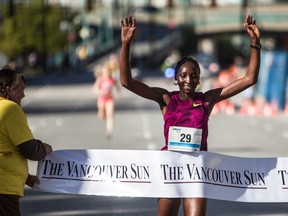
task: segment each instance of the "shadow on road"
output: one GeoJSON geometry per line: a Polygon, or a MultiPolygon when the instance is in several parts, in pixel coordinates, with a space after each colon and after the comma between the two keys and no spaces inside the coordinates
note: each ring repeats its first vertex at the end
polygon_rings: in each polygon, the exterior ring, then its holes
{"type": "Polygon", "coordinates": [[[79,72],[71,72],[63,74],[58,74],[56,73],[43,75],[35,77],[27,77],[27,86],[35,86],[52,85],[56,85],[83,84],[87,84],[91,83],[92,84],[95,80],[93,72],[89,71],[85,71],[79,70],[79,72]]]}
{"type": "MultiPolygon", "coordinates": [[[[25,189],[25,196],[21,201],[21,209],[24,216],[46,216],[75,215],[79,216],[98,215],[113,216],[111,215],[124,216],[138,216],[157,215],[157,199],[153,198],[114,197],[80,195],[60,194],[37,192],[30,189],[25,189]]],[[[250,203],[215,200],[210,199],[208,202],[207,216],[243,216],[283,215],[287,215],[288,209],[287,203],[250,203]]],[[[183,216],[182,207],[178,215],[183,216]]]]}

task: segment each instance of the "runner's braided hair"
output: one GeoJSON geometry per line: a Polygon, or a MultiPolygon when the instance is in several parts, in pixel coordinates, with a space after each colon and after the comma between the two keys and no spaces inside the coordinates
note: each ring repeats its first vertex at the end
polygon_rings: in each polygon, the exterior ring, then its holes
{"type": "Polygon", "coordinates": [[[177,74],[179,69],[184,63],[188,62],[192,63],[193,67],[194,70],[199,72],[200,75],[200,68],[199,64],[194,58],[190,57],[184,57],[180,60],[179,60],[175,68],[175,80],[177,80],[177,74]]]}
{"type": "Polygon", "coordinates": [[[12,88],[16,87],[18,85],[20,77],[24,82],[25,84],[25,79],[23,75],[19,73],[15,70],[12,69],[8,66],[6,66],[1,69],[0,70],[0,96],[4,97],[5,98],[9,99],[9,96],[7,92],[7,86],[12,86],[12,88]]]}

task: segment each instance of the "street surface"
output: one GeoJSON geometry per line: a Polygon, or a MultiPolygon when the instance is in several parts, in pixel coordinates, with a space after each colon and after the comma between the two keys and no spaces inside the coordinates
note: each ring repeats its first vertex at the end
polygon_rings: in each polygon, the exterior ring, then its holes
{"type": "MultiPolygon", "coordinates": [[[[53,145],[54,150],[61,149],[136,149],[151,150],[160,149],[164,143],[163,132],[163,120],[157,104],[138,97],[122,88],[120,94],[120,98],[116,101],[115,129],[112,139],[107,140],[105,134],[105,123],[99,120],[97,116],[96,98],[91,89],[94,80],[92,76],[74,78],[72,82],[69,76],[61,75],[63,77],[44,81],[39,85],[34,84],[29,87],[29,79],[26,89],[26,97],[23,101],[22,105],[27,114],[30,126],[36,138],[53,145]]],[[[230,155],[245,157],[286,157],[288,153],[288,118],[283,114],[273,117],[260,116],[260,117],[243,116],[238,113],[230,116],[222,113],[210,117],[209,146],[209,151],[230,155]]],[[[122,216],[135,215],[140,216],[157,215],[157,199],[145,198],[89,196],[45,193],[36,192],[26,187],[25,197],[21,199],[21,207],[23,216],[80,216],[89,215],[122,216]]],[[[209,200],[207,216],[264,215],[288,215],[288,205],[284,203],[246,203],[209,200]]],[[[178,89],[173,84],[173,80],[166,82],[160,77],[143,77],[144,81],[150,86],[160,86],[170,89],[178,89]]],[[[30,173],[35,174],[37,162],[29,162],[30,173]]],[[[183,211],[178,215],[183,215],[183,211]]]]}

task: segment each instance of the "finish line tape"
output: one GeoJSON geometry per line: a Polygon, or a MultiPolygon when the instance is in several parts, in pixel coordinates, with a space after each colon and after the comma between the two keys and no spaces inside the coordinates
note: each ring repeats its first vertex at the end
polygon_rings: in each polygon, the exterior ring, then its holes
{"type": "Polygon", "coordinates": [[[278,158],[247,158],[231,156],[209,152],[202,152],[196,153],[165,151],[135,150],[94,150],[60,150],[54,151],[44,159],[38,163],[37,174],[40,180],[40,184],[34,187],[35,190],[48,192],[59,193],[94,195],[105,196],[150,197],[182,198],[185,197],[203,197],[207,198],[231,201],[252,202],[288,202],[288,158],[284,157],[278,158]]]}

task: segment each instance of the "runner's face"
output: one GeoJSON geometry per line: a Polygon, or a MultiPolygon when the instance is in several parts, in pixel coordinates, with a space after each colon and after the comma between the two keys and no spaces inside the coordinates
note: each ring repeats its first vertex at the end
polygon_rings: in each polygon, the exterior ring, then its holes
{"type": "Polygon", "coordinates": [[[25,96],[24,92],[25,86],[25,84],[22,78],[19,78],[19,81],[17,85],[13,87],[9,87],[8,93],[10,100],[11,100],[20,105],[21,105],[21,101],[25,96]]]}
{"type": "Polygon", "coordinates": [[[200,77],[200,73],[197,69],[196,71],[195,68],[191,62],[185,62],[178,70],[177,75],[177,79],[180,90],[187,94],[195,92],[196,87],[199,85],[200,77]]]}

